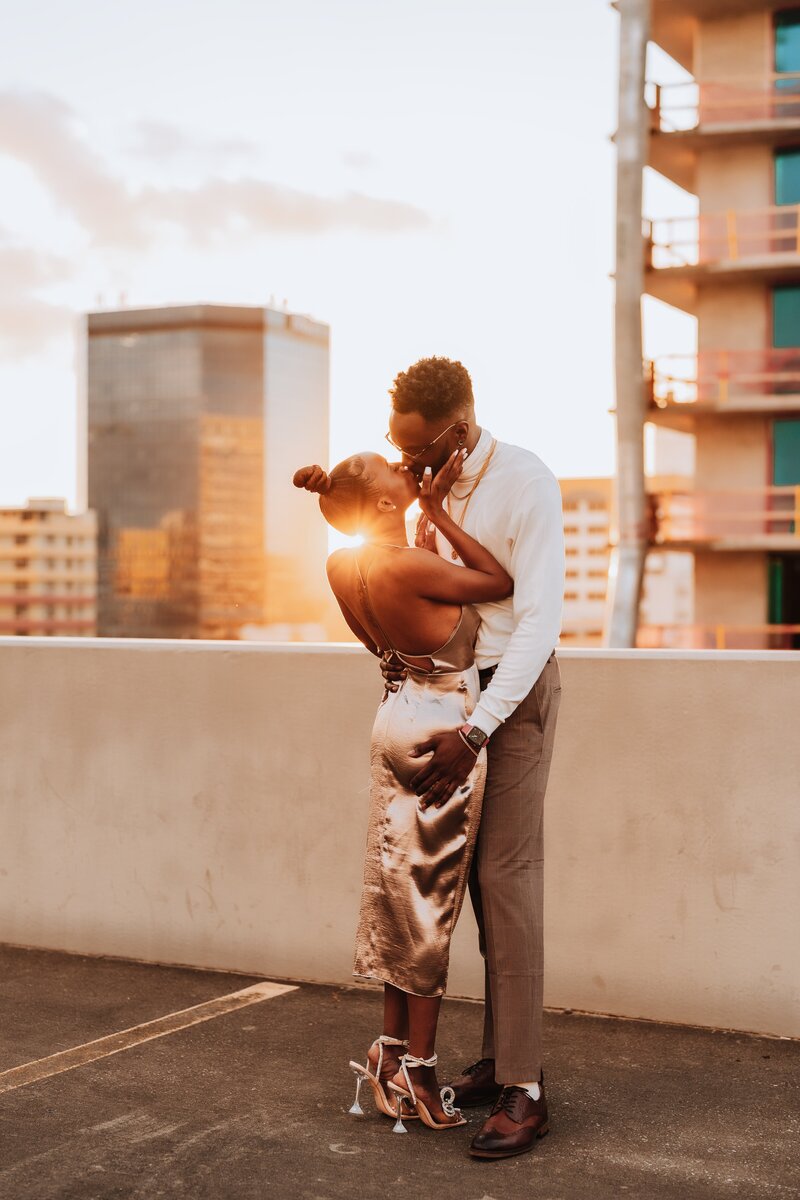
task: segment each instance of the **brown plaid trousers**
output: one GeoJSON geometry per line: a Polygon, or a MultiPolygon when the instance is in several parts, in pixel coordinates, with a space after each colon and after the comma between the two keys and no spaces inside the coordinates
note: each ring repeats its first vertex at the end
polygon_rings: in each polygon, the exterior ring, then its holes
{"type": "MultiPolygon", "coordinates": [[[[561,695],[560,669],[554,649],[528,696],[494,733],[487,746],[488,764],[481,822],[469,879],[469,890],[479,930],[479,949],[485,961],[485,1006],[482,1057],[495,1059],[495,1075],[499,1084],[539,1080],[542,1064],[543,965],[543,810],[561,695]]],[[[481,672],[482,688],[491,676],[491,669],[481,672]]]]}

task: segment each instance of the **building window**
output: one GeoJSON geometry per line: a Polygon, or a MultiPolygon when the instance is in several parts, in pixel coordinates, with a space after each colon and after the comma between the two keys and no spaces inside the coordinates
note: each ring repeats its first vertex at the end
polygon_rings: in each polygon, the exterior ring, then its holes
{"type": "MultiPolygon", "coordinates": [[[[782,74],[800,72],[800,7],[775,13],[775,73],[782,74]]],[[[797,90],[800,86],[800,80],[792,80],[778,81],[777,87],[797,90]]]]}
{"type": "Polygon", "coordinates": [[[800,149],[796,148],[775,150],[775,177],[774,181],[775,195],[775,204],[779,206],[800,204],[800,149]]]}
{"type": "MultiPolygon", "coordinates": [[[[775,287],[772,291],[772,344],[774,348],[795,348],[800,346],[800,284],[775,287]]],[[[792,391],[797,391],[799,386],[795,383],[790,386],[792,391]]],[[[786,390],[789,390],[789,384],[787,380],[786,390]]]]}

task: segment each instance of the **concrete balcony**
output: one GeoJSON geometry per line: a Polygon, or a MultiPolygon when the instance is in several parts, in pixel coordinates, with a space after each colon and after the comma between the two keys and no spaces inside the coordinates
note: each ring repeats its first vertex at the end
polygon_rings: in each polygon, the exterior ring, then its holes
{"type": "Polygon", "coordinates": [[[650,494],[653,520],[652,541],[654,545],[687,550],[707,549],[717,551],[779,551],[800,552],[800,486],[774,486],[709,491],[693,490],[661,490],[650,494]]]}
{"type": "Polygon", "coordinates": [[[690,433],[702,416],[767,414],[788,415],[800,412],[800,347],[784,349],[738,350],[704,350],[692,355],[665,355],[645,362],[645,385],[649,407],[648,420],[690,433]]]}
{"type": "Polygon", "coordinates": [[[778,283],[800,279],[800,205],[783,205],[748,211],[729,210],[725,212],[666,219],[644,220],[646,291],[672,305],[694,312],[697,288],[704,284],[753,282],[778,283]]]}
{"type": "MultiPolygon", "coordinates": [[[[350,986],[354,933],[361,885],[369,783],[368,736],[382,689],[374,659],[353,646],[276,647],[206,642],[0,638],[0,755],[4,804],[0,805],[0,941],[19,945],[350,986]]],[[[795,847],[800,838],[798,709],[800,705],[800,654],[697,651],[561,649],[563,699],[547,801],[545,1003],[551,1007],[800,1038],[800,965],[796,951],[796,917],[800,896],[795,847]]],[[[450,992],[465,997],[482,996],[483,970],[468,904],[453,940],[450,992]]]]}
{"type": "Polygon", "coordinates": [[[711,81],[696,81],[663,85],[647,83],[646,92],[651,112],[650,166],[686,190],[697,192],[696,171],[698,156],[708,149],[759,144],[786,147],[800,145],[800,73],[785,73],[711,81]]]}
{"type": "Polygon", "coordinates": [[[651,38],[688,71],[694,72],[694,53],[697,30],[699,22],[743,14],[773,11],[776,7],[776,0],[653,0],[651,38]]]}

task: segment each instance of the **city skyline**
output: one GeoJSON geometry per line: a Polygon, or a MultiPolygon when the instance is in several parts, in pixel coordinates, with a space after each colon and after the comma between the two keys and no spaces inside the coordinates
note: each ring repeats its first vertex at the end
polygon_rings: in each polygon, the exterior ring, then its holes
{"type": "Polygon", "coordinates": [[[84,311],[108,307],[182,303],[287,304],[332,326],[331,462],[356,449],[381,447],[392,376],[416,359],[434,352],[461,359],[473,374],[480,420],[498,435],[535,449],[559,475],[609,475],[614,469],[611,350],[613,230],[613,145],[616,103],[616,13],[593,0],[580,4],[582,32],[578,40],[563,16],[513,3],[409,6],[387,34],[385,17],[349,1],[331,11],[317,3],[257,10],[242,2],[231,6],[222,26],[211,4],[173,5],[167,14],[146,2],[124,38],[102,5],[82,0],[78,20],[34,2],[9,31],[11,72],[0,77],[0,180],[6,200],[0,225],[3,331],[0,374],[4,435],[0,449],[0,504],[22,503],[31,494],[77,495],[74,358],[84,350],[71,339],[84,311]],[[585,377],[575,372],[575,360],[591,364],[585,377]],[[186,35],[190,53],[175,53],[186,35]],[[45,12],[50,35],[39,36],[45,12]]]}

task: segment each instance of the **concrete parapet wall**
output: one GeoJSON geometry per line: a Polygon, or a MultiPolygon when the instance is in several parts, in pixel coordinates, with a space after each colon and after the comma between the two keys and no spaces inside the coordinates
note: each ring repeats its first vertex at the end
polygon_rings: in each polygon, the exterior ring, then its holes
{"type": "MultiPolygon", "coordinates": [[[[368,738],[382,683],[374,661],[356,646],[259,646],[231,643],[0,638],[0,940],[11,943],[328,982],[350,982],[368,803],[368,738]]],[[[800,653],[598,650],[559,650],[563,693],[546,809],[546,1004],[600,1012],[800,1037],[800,958],[796,943],[800,907],[800,653]]],[[[483,973],[468,901],[453,943],[450,992],[481,996],[483,973]]]]}

